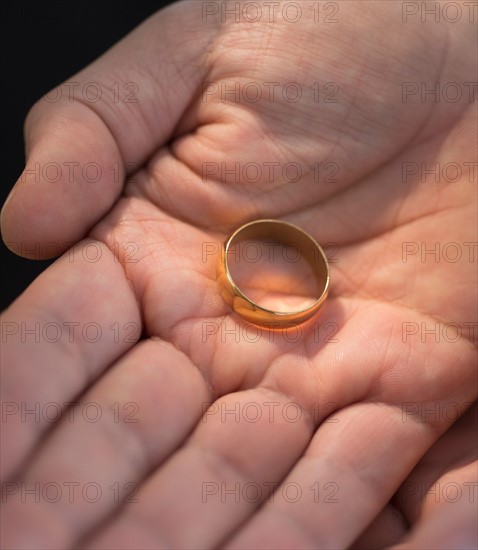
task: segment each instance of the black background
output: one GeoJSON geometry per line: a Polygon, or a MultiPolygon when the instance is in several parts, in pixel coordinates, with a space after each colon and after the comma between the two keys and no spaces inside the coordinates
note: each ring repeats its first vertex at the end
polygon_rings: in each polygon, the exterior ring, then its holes
{"type": "MultiPolygon", "coordinates": [[[[92,61],[150,15],[174,0],[161,0],[153,2],[138,1],[118,2],[87,2],[51,1],[40,3],[17,1],[3,7],[1,39],[3,87],[2,132],[4,137],[2,176],[0,188],[0,204],[4,202],[11,188],[24,169],[23,121],[31,105],[43,95],[92,61]]],[[[0,248],[0,263],[3,274],[0,298],[0,311],[7,307],[50,262],[23,259],[10,252],[1,241],[0,248]]]]}

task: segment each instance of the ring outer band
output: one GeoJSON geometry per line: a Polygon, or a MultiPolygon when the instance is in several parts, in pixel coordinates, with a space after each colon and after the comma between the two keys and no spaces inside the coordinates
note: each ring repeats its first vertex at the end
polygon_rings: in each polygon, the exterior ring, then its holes
{"type": "MultiPolygon", "coordinates": [[[[262,219],[245,224],[232,233],[228,239],[223,243],[217,266],[217,278],[222,297],[232,310],[244,319],[254,324],[274,329],[303,323],[315,315],[327,299],[330,279],[328,262],[325,253],[315,239],[299,227],[291,223],[272,219],[262,219]],[[313,252],[314,261],[311,260],[311,255],[303,254],[314,271],[322,292],[313,304],[303,309],[287,312],[275,311],[262,307],[251,300],[241,291],[234,281],[230,272],[227,260],[229,250],[234,243],[249,239],[269,238],[287,244],[287,237],[290,241],[295,237],[304,243],[308,242],[313,252]]],[[[304,247],[300,246],[301,252],[304,253],[304,247]]]]}

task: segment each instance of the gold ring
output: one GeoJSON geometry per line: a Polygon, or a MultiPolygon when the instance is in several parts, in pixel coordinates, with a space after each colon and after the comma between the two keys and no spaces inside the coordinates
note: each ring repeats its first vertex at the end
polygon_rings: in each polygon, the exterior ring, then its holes
{"type": "Polygon", "coordinates": [[[233,311],[243,318],[255,324],[274,328],[293,323],[302,323],[312,317],[320,308],[327,298],[329,287],[329,271],[328,262],[325,254],[315,239],[300,228],[288,222],[270,219],[262,219],[245,224],[239,228],[223,243],[217,269],[217,277],[223,298],[233,311]],[[318,284],[317,298],[311,305],[303,309],[288,312],[274,311],[260,306],[247,297],[237,286],[230,272],[228,261],[228,256],[233,245],[243,240],[271,240],[279,242],[285,245],[292,244],[297,247],[304,258],[312,268],[318,284]]]}

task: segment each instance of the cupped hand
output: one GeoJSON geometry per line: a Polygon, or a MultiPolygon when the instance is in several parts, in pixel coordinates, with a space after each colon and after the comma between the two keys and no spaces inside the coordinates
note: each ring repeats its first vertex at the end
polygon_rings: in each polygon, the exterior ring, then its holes
{"type": "MultiPolygon", "coordinates": [[[[337,548],[350,546],[383,510],[423,456],[450,426],[450,406],[463,413],[476,398],[476,185],[476,108],[465,85],[477,60],[471,55],[474,29],[467,21],[426,24],[410,16],[404,23],[401,3],[345,2],[336,14],[317,12],[304,2],[299,20],[279,9],[272,19],[251,23],[223,12],[229,4],[184,2],[158,13],[60,89],[50,93],[33,108],[26,121],[27,166],[2,213],[2,236],[14,251],[36,257],[50,255],[76,243],[3,314],[2,403],[3,546],[10,548],[212,548],[337,548]],[[254,328],[233,315],[223,301],[215,278],[219,243],[241,223],[259,218],[280,218],[301,226],[331,251],[331,293],[315,323],[280,331],[254,328]],[[452,102],[442,89],[449,82],[460,84],[461,98],[452,102]],[[423,91],[438,85],[438,101],[423,91]]],[[[405,526],[389,533],[380,544],[395,544],[407,532],[405,526]]],[[[253,284],[269,300],[267,281],[256,277],[253,284]]]]}

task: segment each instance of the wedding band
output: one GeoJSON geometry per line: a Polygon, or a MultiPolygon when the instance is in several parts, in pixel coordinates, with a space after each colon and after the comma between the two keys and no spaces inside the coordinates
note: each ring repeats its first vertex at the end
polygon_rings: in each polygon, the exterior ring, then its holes
{"type": "Polygon", "coordinates": [[[314,316],[326,300],[329,288],[329,270],[326,255],[315,239],[299,227],[287,222],[270,219],[262,219],[245,224],[236,230],[223,244],[217,268],[217,278],[223,298],[233,311],[243,318],[255,324],[274,328],[286,325],[302,323],[314,316]],[[314,302],[303,309],[285,312],[267,309],[255,303],[244,294],[236,284],[230,272],[228,259],[234,245],[245,240],[268,240],[277,241],[285,245],[293,244],[312,268],[318,285],[317,296],[314,302]]]}

